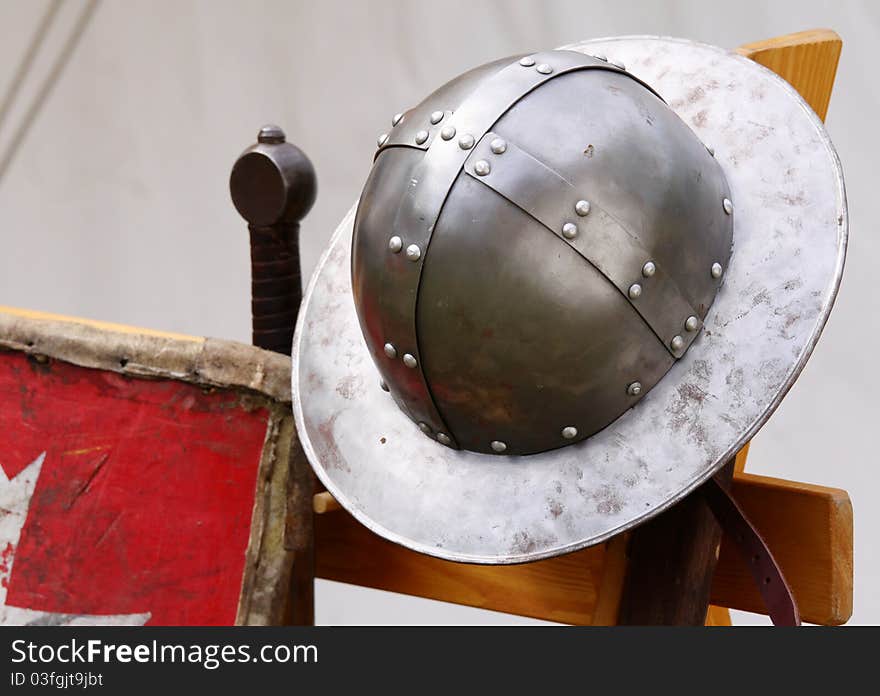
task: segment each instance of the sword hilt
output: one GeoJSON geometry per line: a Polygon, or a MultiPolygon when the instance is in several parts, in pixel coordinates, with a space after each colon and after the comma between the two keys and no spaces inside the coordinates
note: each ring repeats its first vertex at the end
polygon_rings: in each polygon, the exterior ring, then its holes
{"type": "Polygon", "coordinates": [[[310,160],[300,149],[286,141],[285,134],[279,127],[268,125],[260,130],[257,143],[246,149],[234,164],[230,177],[230,193],[236,209],[248,223],[250,234],[252,280],[252,341],[255,346],[289,355],[302,293],[299,247],[299,225],[314,203],[317,191],[315,170],[310,160]]]}

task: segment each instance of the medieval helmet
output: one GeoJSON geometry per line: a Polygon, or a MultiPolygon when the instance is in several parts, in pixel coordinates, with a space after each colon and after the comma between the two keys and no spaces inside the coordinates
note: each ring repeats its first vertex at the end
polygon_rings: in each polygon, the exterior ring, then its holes
{"type": "Polygon", "coordinates": [[[764,423],[802,369],[827,318],[840,280],[846,240],[846,208],[839,162],[819,120],[786,82],[751,61],[709,46],[671,39],[626,37],[503,59],[475,69],[447,83],[417,106],[394,117],[389,133],[383,134],[359,206],[341,223],[306,292],[294,342],[293,407],[304,449],[322,482],[352,514],[373,531],[416,550],[453,560],[494,563],[534,560],[595,544],[658,513],[715,473],[764,423]]]}
{"type": "Polygon", "coordinates": [[[617,65],[578,51],[553,51],[490,63],[450,81],[413,109],[394,117],[390,134],[383,136],[355,218],[352,254],[352,290],[367,346],[393,399],[426,435],[446,445],[483,453],[532,454],[583,440],[609,424],[647,394],[695,340],[720,285],[731,250],[733,228],[731,194],[721,167],[695,134],[652,89],[617,65]]]}

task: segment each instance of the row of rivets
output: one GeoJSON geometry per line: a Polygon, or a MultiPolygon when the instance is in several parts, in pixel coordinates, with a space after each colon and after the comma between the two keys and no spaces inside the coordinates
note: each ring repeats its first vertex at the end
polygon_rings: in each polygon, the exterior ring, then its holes
{"type": "MultiPolygon", "coordinates": [[[[569,240],[572,240],[576,238],[578,234],[578,228],[576,224],[570,221],[563,224],[561,231],[563,237],[569,240]]],[[[583,217],[589,214],[591,209],[591,204],[586,200],[580,200],[575,203],[574,210],[578,216],[583,217]]]]}
{"type": "Polygon", "coordinates": [[[430,426],[424,422],[419,422],[418,426],[423,433],[428,436],[433,437],[440,443],[447,446],[451,445],[451,438],[446,434],[442,432],[434,433],[430,426]]]}
{"type": "MultiPolygon", "coordinates": [[[[407,247],[405,252],[407,259],[414,262],[419,260],[421,253],[420,249],[416,244],[412,244],[407,247]]],[[[403,242],[400,236],[395,235],[390,238],[388,244],[389,250],[393,253],[399,253],[403,247],[403,242]]]]}
{"type": "MultiPolygon", "coordinates": [[[[574,426],[566,426],[561,431],[561,435],[563,439],[570,440],[576,438],[578,434],[578,429],[574,426]]],[[[642,386],[640,382],[634,381],[627,386],[627,394],[631,396],[638,396],[642,390],[642,386]]],[[[490,443],[491,449],[497,453],[504,453],[507,449],[507,444],[502,441],[495,440],[490,443]]],[[[430,432],[421,427],[425,424],[420,423],[419,426],[425,432],[430,432]]],[[[440,441],[440,434],[436,437],[440,441]]],[[[443,444],[449,444],[444,441],[443,444]]]]}
{"type": "Polygon", "coordinates": [[[520,59],[519,64],[524,67],[530,67],[535,66],[536,71],[541,74],[547,75],[553,73],[553,69],[548,63],[542,63],[536,66],[535,65],[536,62],[534,58],[530,56],[526,56],[520,59]]]}
{"type": "MultiPolygon", "coordinates": [[[[383,349],[386,356],[391,359],[395,359],[398,354],[396,347],[390,343],[385,343],[383,349]]],[[[403,363],[410,368],[415,368],[417,365],[417,360],[411,353],[405,353],[403,356],[403,363]]]]}
{"type": "MultiPolygon", "coordinates": [[[[421,145],[427,142],[430,135],[427,130],[422,129],[417,132],[414,138],[417,145],[421,145]]],[[[429,122],[433,125],[437,125],[443,120],[445,113],[439,110],[431,113],[429,122]]],[[[441,132],[441,137],[448,140],[454,137],[455,131],[454,127],[445,127],[441,132]]],[[[396,113],[391,120],[392,127],[395,127],[404,120],[404,113],[396,113]]],[[[377,146],[380,148],[386,144],[389,138],[389,133],[382,133],[377,140],[377,146]]]]}

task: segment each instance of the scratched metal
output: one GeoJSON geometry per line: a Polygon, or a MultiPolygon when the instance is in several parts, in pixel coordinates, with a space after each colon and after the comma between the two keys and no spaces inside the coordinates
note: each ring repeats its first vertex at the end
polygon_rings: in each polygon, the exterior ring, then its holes
{"type": "Polygon", "coordinates": [[[592,41],[567,47],[607,55],[653,86],[707,145],[712,145],[729,181],[735,206],[734,251],[721,288],[701,333],[682,360],[632,409],[588,440],[550,452],[523,457],[509,457],[450,450],[423,435],[379,386],[379,377],[362,339],[351,294],[349,256],[353,211],[343,220],[308,287],[294,342],[293,400],[302,445],[321,480],[344,507],[372,531],[412,549],[450,560],[483,563],[516,563],[546,558],[598,543],[661,512],[709,477],[760,429],[801,371],[828,317],[842,273],[847,234],[846,202],[839,160],[819,120],[787,83],[753,62],[720,49],[686,41],[653,37],[627,37],[592,41]]]}

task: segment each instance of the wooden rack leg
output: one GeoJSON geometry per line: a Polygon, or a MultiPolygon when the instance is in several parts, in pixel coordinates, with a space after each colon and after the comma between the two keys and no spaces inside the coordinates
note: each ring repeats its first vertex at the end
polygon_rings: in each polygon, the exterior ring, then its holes
{"type": "MultiPolygon", "coordinates": [[[[619,625],[704,625],[708,609],[711,584],[720,549],[722,530],[701,496],[692,494],[663,514],[632,531],[628,553],[629,558],[618,618],[619,625]]],[[[733,473],[733,461],[724,467],[719,475],[729,483],[733,473]]]]}

